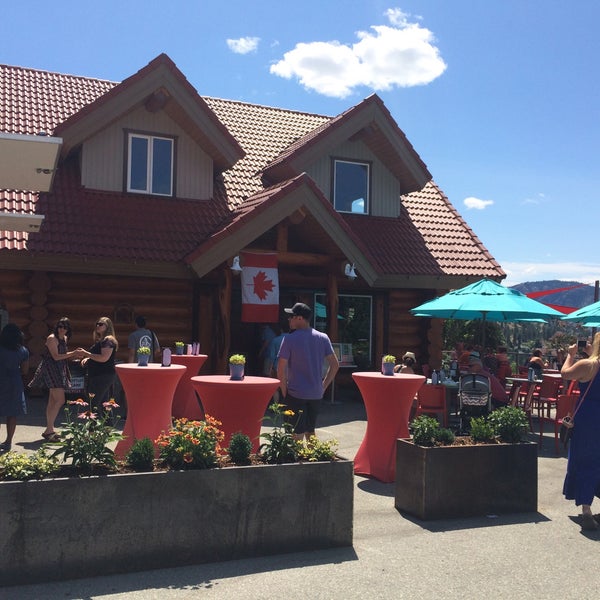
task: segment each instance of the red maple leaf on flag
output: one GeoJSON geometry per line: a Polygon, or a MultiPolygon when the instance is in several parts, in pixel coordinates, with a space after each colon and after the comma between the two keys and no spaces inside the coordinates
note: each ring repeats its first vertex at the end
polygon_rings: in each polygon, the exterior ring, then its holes
{"type": "Polygon", "coordinates": [[[272,280],[267,277],[264,271],[259,271],[253,278],[254,292],[259,299],[264,301],[267,297],[268,292],[272,292],[274,288],[274,284],[272,280]]]}

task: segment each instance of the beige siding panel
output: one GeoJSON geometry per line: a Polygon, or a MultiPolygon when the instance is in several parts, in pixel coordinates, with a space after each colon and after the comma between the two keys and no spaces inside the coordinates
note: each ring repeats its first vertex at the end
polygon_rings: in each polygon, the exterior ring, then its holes
{"type": "Polygon", "coordinates": [[[307,172],[314,180],[327,198],[332,198],[332,189],[331,162],[332,158],[351,159],[366,161],[371,164],[371,207],[370,214],[374,216],[384,216],[395,217],[399,216],[400,198],[400,185],[398,181],[393,175],[362,142],[352,142],[348,141],[335,148],[329,155],[322,158],[309,166],[307,172]]]}
{"type": "Polygon", "coordinates": [[[123,190],[123,179],[125,144],[123,130],[128,129],[144,132],[167,135],[177,137],[176,176],[177,196],[181,198],[207,199],[213,196],[213,167],[211,159],[186,132],[162,112],[151,113],[143,109],[138,109],[130,113],[84,142],[82,153],[82,184],[91,189],[119,192],[123,190]]]}

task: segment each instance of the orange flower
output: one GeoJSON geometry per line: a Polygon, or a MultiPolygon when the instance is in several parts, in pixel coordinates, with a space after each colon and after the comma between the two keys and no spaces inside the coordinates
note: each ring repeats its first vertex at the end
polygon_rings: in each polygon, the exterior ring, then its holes
{"type": "Polygon", "coordinates": [[[193,456],[191,452],[186,452],[183,456],[183,458],[184,462],[189,464],[189,463],[193,462],[193,456]]]}

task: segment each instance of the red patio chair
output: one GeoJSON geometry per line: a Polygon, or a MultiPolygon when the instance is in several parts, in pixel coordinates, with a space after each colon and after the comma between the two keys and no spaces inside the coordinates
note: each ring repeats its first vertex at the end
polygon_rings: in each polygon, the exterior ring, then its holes
{"type": "Polygon", "coordinates": [[[447,427],[446,388],[442,385],[437,385],[425,384],[417,391],[417,406],[415,418],[422,414],[438,415],[438,413],[442,413],[442,421],[443,427],[447,427]]]}
{"type": "Polygon", "coordinates": [[[540,415],[540,436],[539,445],[541,446],[543,442],[544,425],[546,421],[554,424],[555,446],[556,455],[560,453],[559,446],[559,440],[558,436],[560,427],[563,418],[568,414],[572,415],[580,396],[573,394],[559,394],[555,404],[556,409],[554,417],[540,415]]]}

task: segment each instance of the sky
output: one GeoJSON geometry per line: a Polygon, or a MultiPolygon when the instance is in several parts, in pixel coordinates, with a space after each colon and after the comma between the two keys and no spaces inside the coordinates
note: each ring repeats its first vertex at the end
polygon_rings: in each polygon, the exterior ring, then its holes
{"type": "Polygon", "coordinates": [[[600,278],[600,246],[594,243],[594,227],[600,224],[600,148],[600,37],[596,31],[600,18],[600,2],[594,0],[357,0],[243,0],[101,1],[92,2],[23,0],[3,4],[0,63],[116,81],[124,80],[164,51],[172,59],[200,94],[331,116],[339,114],[374,93],[379,95],[446,195],[507,274],[506,284],[554,279],[592,283],[600,278]]]}

